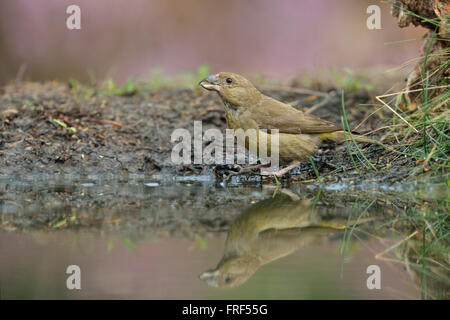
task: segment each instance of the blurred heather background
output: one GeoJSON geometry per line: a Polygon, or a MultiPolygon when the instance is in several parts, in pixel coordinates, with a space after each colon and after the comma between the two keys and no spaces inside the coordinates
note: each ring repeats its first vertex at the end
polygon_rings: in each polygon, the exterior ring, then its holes
{"type": "Polygon", "coordinates": [[[399,29],[390,13],[388,4],[377,0],[279,0],[233,0],[223,1],[201,0],[94,0],[16,0],[0,2],[0,83],[15,78],[21,66],[25,71],[25,78],[35,80],[58,79],[66,80],[70,76],[86,81],[90,70],[98,79],[110,75],[120,82],[134,75],[144,79],[156,68],[162,69],[167,75],[194,69],[203,64],[208,64],[214,72],[223,70],[281,78],[296,76],[300,71],[348,67],[356,70],[377,66],[396,66],[416,56],[420,45],[419,40],[389,45],[385,43],[421,37],[424,31],[419,28],[399,29]],[[366,25],[366,10],[369,4],[378,4],[382,10],[382,30],[367,30],[366,25]],[[81,30],[66,30],[66,7],[74,3],[81,7],[81,30]]]}

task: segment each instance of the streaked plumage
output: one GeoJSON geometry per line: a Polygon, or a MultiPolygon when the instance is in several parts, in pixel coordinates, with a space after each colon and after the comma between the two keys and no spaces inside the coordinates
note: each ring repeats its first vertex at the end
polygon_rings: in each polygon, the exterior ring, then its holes
{"type": "MultiPolygon", "coordinates": [[[[267,139],[270,156],[270,129],[279,129],[279,157],[281,162],[304,160],[318,149],[323,140],[330,139],[339,143],[345,141],[344,134],[340,126],[296,109],[290,105],[283,103],[265,95],[256,89],[250,81],[237,74],[226,72],[222,72],[215,75],[211,75],[200,82],[201,86],[208,90],[216,91],[224,102],[227,126],[232,129],[258,129],[258,150],[261,141],[267,139]],[[267,130],[268,134],[263,133],[262,129],[267,130]]],[[[377,143],[373,140],[354,133],[354,139],[359,142],[377,143]]],[[[248,140],[246,145],[248,149],[248,140]]]]}

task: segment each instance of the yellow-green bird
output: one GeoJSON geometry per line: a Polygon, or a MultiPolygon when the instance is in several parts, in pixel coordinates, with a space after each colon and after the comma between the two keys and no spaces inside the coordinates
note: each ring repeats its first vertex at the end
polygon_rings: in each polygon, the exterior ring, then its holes
{"type": "MultiPolygon", "coordinates": [[[[287,167],[276,172],[275,175],[280,176],[299,165],[300,161],[304,160],[317,151],[323,140],[329,139],[339,143],[344,142],[346,138],[341,126],[300,111],[289,105],[262,94],[250,81],[240,75],[228,72],[221,72],[217,74],[208,76],[199,83],[203,88],[217,92],[224,103],[227,126],[231,129],[256,129],[258,133],[257,138],[258,154],[260,154],[260,141],[266,141],[267,145],[266,153],[270,156],[270,129],[279,129],[279,159],[281,163],[292,163],[287,167]]],[[[354,140],[358,142],[379,143],[376,141],[353,133],[354,140]]],[[[246,141],[246,149],[250,143],[246,141]]]]}

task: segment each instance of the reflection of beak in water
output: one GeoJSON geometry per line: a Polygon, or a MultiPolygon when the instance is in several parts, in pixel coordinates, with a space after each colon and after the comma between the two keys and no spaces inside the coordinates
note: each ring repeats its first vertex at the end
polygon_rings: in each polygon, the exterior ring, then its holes
{"type": "Polygon", "coordinates": [[[200,276],[201,280],[214,287],[236,287],[246,282],[257,270],[261,266],[290,254],[300,247],[327,239],[331,235],[341,231],[343,227],[334,227],[330,224],[326,225],[320,222],[317,214],[311,213],[311,205],[309,200],[292,201],[290,197],[280,194],[273,198],[259,202],[249,208],[236,218],[228,232],[223,257],[215,269],[204,272],[200,276]]]}

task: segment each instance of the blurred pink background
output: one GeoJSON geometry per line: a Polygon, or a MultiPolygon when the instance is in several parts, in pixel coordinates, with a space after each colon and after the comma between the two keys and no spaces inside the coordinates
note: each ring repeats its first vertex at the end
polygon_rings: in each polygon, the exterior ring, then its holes
{"type": "Polygon", "coordinates": [[[132,76],[148,77],[153,68],[158,67],[171,74],[194,69],[202,64],[209,64],[213,72],[227,70],[246,74],[250,73],[278,77],[296,76],[300,71],[334,67],[366,68],[374,66],[391,66],[398,65],[417,55],[420,41],[413,41],[390,45],[384,43],[391,41],[419,38],[424,34],[424,30],[412,27],[405,29],[398,28],[395,19],[389,14],[389,4],[376,0],[342,0],[338,1],[322,0],[245,0],[214,1],[210,0],[94,0],[16,0],[0,2],[0,83],[15,77],[21,65],[26,65],[25,77],[36,80],[47,79],[67,79],[70,75],[86,81],[90,69],[99,79],[109,74],[121,82],[132,76]],[[66,7],[74,3],[81,7],[81,30],[67,30],[66,25],[66,7]],[[367,7],[371,4],[378,4],[382,10],[381,22],[382,30],[370,30],[366,29],[367,7]]]}

